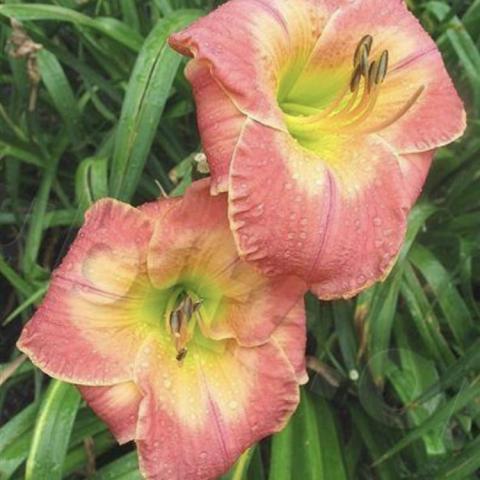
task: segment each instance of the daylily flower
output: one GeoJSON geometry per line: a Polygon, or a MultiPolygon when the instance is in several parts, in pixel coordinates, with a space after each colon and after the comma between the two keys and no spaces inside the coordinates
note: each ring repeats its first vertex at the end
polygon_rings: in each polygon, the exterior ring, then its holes
{"type": "Polygon", "coordinates": [[[192,84],[197,106],[199,128],[212,175],[212,194],[228,191],[230,223],[240,255],[268,274],[293,273],[306,279],[316,295],[324,299],[351,296],[386,275],[393,265],[405,234],[407,214],[420,192],[436,149],[460,137],[465,127],[465,112],[435,44],[401,0],[232,0],[170,39],[171,47],[193,58],[187,65],[186,75],[192,84]]]}
{"type": "Polygon", "coordinates": [[[38,367],[55,378],[78,385],[87,402],[110,427],[119,442],[137,441],[141,471],[149,479],[214,479],[227,470],[244,450],[260,439],[282,428],[299,402],[299,385],[307,380],[304,361],[305,337],[304,284],[293,277],[269,279],[239,259],[228,224],[225,196],[214,198],[208,193],[208,182],[202,181],[191,187],[184,198],[163,200],[138,208],[110,199],[100,200],[86,213],[86,221],[60,267],[55,271],[45,300],[23,331],[18,346],[38,367]]]}

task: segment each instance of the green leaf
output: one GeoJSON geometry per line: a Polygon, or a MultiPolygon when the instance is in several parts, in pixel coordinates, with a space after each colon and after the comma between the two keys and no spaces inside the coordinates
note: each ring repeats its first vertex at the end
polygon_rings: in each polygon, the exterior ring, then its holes
{"type": "Polygon", "coordinates": [[[462,19],[465,28],[470,34],[472,38],[478,38],[480,35],[480,0],[474,0],[469,7],[467,11],[464,15],[462,19]]]}
{"type": "Polygon", "coordinates": [[[443,464],[439,469],[435,471],[435,480],[465,480],[470,478],[469,476],[473,474],[475,479],[478,475],[478,472],[480,468],[480,436],[477,436],[474,440],[467,445],[466,448],[454,455],[448,457],[448,461],[443,464]]]}
{"type": "Polygon", "coordinates": [[[30,145],[24,143],[17,140],[8,139],[4,137],[5,138],[0,138],[0,158],[5,157],[12,157],[23,162],[39,167],[44,167],[44,161],[42,157],[30,147],[30,145]]]}
{"type": "Polygon", "coordinates": [[[256,447],[251,447],[242,454],[234,466],[229,473],[221,477],[220,480],[248,480],[248,470],[256,447]]]}
{"type": "Polygon", "coordinates": [[[34,294],[34,288],[13,269],[4,259],[0,254],[0,275],[4,277],[13,287],[25,297],[29,297],[34,294]]]}
{"type": "Polygon", "coordinates": [[[299,407],[284,430],[272,438],[272,453],[269,480],[330,480],[334,479],[339,480],[347,479],[345,466],[338,435],[333,414],[328,404],[323,398],[315,396],[302,389],[301,400],[299,407]]]}
{"type": "Polygon", "coordinates": [[[60,480],[62,476],[62,470],[72,428],[80,402],[80,394],[74,386],[53,379],[42,402],[36,423],[26,467],[25,480],[60,480]]]}
{"type": "Polygon", "coordinates": [[[375,290],[375,297],[366,319],[367,324],[368,338],[369,367],[376,384],[381,384],[385,373],[384,369],[385,365],[383,354],[389,348],[394,320],[397,309],[397,305],[401,281],[401,272],[397,267],[384,284],[378,285],[375,290]]]}
{"type": "Polygon", "coordinates": [[[107,160],[105,157],[91,157],[83,160],[77,169],[75,180],[75,190],[77,202],[83,212],[95,201],[108,195],[107,160]]]}
{"type": "Polygon", "coordinates": [[[189,24],[200,15],[200,11],[178,11],[159,21],[146,40],[137,60],[129,82],[116,135],[113,159],[110,175],[110,191],[113,197],[129,201],[138,184],[150,150],[166,101],[170,93],[171,87],[181,60],[180,55],[172,51],[166,43],[169,35],[173,32],[189,24]]]}
{"type": "Polygon", "coordinates": [[[26,309],[33,304],[38,302],[43,296],[47,292],[48,284],[39,289],[34,293],[30,296],[23,302],[1,322],[3,327],[9,323],[19,315],[26,309]]]}
{"type": "Polygon", "coordinates": [[[95,475],[92,480],[141,480],[142,477],[138,469],[138,463],[137,454],[135,451],[125,455],[101,468],[95,475]]]}
{"type": "Polygon", "coordinates": [[[8,5],[0,6],[0,15],[8,17],[13,17],[19,20],[53,20],[66,22],[70,22],[80,27],[86,27],[96,31],[112,39],[134,51],[138,51],[141,47],[142,43],[142,37],[134,30],[127,25],[114,18],[96,18],[94,19],[68,8],[44,4],[24,4],[20,5],[8,5]]]}
{"type": "Polygon", "coordinates": [[[31,439],[31,434],[38,410],[38,403],[33,403],[16,415],[10,421],[0,428],[0,479],[5,480],[9,478],[21,464],[25,459],[31,439]]]}
{"type": "Polygon", "coordinates": [[[403,281],[401,287],[401,294],[408,307],[408,312],[414,323],[416,328],[416,333],[425,346],[425,352],[430,354],[435,359],[442,368],[452,362],[454,358],[446,340],[442,335],[438,319],[434,311],[412,266],[409,262],[405,267],[403,281]]]}
{"type": "Polygon", "coordinates": [[[36,195],[25,243],[25,254],[23,257],[22,270],[30,276],[35,272],[34,268],[40,248],[43,234],[43,227],[51,189],[57,173],[57,169],[60,158],[68,144],[68,137],[65,132],[61,132],[54,147],[54,151],[50,154],[44,153],[44,155],[48,160],[36,195]]]}
{"type": "MultiPolygon", "coordinates": [[[[349,408],[353,424],[359,433],[369,453],[371,460],[378,458],[385,447],[385,443],[391,440],[383,435],[377,425],[372,425],[372,421],[376,421],[367,417],[361,408],[353,402],[349,402],[349,408]]],[[[373,468],[377,474],[376,477],[382,480],[398,480],[398,470],[393,462],[387,461],[380,464],[375,464],[373,468]]],[[[366,478],[376,478],[373,475],[366,478]]]]}
{"type": "Polygon", "coordinates": [[[66,128],[73,143],[78,144],[78,139],[83,137],[80,116],[80,111],[73,92],[61,65],[55,55],[42,48],[37,54],[37,60],[42,79],[52,99],[55,106],[65,123],[66,128]]]}
{"type": "Polygon", "coordinates": [[[456,288],[450,274],[432,253],[426,248],[417,243],[412,249],[410,253],[409,258],[413,264],[421,273],[427,281],[433,292],[444,314],[450,328],[458,343],[462,346],[468,338],[473,326],[471,315],[465,303],[456,288]]]}
{"type": "MultiPolygon", "coordinates": [[[[75,447],[69,450],[65,458],[63,469],[63,478],[64,478],[71,474],[76,472],[87,464],[90,460],[86,450],[85,444],[83,442],[75,447]]],[[[109,431],[104,431],[88,438],[92,440],[91,451],[94,457],[98,457],[109,450],[118,443],[117,442],[109,431]]]]}
{"type": "Polygon", "coordinates": [[[477,398],[480,394],[480,376],[477,376],[474,380],[464,387],[460,391],[455,397],[451,399],[439,408],[425,421],[419,426],[403,436],[401,440],[396,445],[381,456],[374,464],[380,464],[402,450],[413,442],[433,429],[439,428],[441,426],[445,427],[448,423],[453,415],[462,409],[477,398]]]}

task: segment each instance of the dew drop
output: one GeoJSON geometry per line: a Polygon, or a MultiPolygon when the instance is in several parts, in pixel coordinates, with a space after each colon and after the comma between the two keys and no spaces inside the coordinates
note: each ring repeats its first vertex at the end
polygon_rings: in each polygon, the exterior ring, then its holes
{"type": "Polygon", "coordinates": [[[168,379],[165,379],[163,383],[165,387],[165,388],[170,389],[172,384],[171,380],[167,378],[168,379]]]}

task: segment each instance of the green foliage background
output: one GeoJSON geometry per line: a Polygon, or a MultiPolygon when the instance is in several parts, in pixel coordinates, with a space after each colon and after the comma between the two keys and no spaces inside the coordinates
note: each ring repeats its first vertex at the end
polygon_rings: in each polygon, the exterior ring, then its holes
{"type": "MultiPolygon", "coordinates": [[[[6,0],[0,11],[0,479],[54,480],[59,479],[131,480],[140,478],[133,446],[118,447],[106,428],[83,403],[74,387],[49,380],[13,347],[23,325],[45,293],[52,268],[64,254],[86,209],[94,200],[110,194],[137,203],[159,196],[158,182],[166,192],[181,193],[192,177],[192,154],[199,151],[192,96],[182,73],[184,60],[164,46],[166,36],[215,6],[213,0],[53,0],[42,4],[6,0]],[[11,16],[20,21],[32,41],[42,46],[34,58],[13,58],[11,16]]],[[[480,1],[436,1],[411,0],[407,3],[434,37],[469,111],[469,133],[459,142],[439,152],[423,196],[411,215],[407,242],[389,279],[351,301],[321,303],[307,296],[311,382],[302,390],[302,404],[285,431],[251,449],[225,478],[240,480],[480,479],[480,250],[480,1]]]]}

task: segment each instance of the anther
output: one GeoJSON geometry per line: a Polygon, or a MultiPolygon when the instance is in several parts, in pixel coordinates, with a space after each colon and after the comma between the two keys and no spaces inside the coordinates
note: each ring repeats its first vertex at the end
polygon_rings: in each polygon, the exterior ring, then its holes
{"type": "Polygon", "coordinates": [[[388,50],[384,50],[381,55],[379,60],[375,78],[375,82],[377,85],[383,82],[385,79],[388,70],[389,54],[388,50]]]}
{"type": "Polygon", "coordinates": [[[185,347],[178,352],[176,356],[176,360],[179,362],[182,362],[185,358],[187,355],[188,351],[189,350],[185,347]]]}
{"type": "Polygon", "coordinates": [[[365,51],[367,56],[367,60],[368,60],[368,56],[371,50],[372,45],[373,41],[373,37],[370,35],[365,35],[360,41],[358,44],[354,54],[354,67],[356,67],[359,63],[362,57],[363,53],[363,51],[365,51]]]}
{"type": "Polygon", "coordinates": [[[376,81],[377,74],[378,70],[378,66],[379,64],[375,61],[373,61],[370,66],[369,68],[367,80],[367,91],[370,93],[373,86],[376,81]]]}
{"type": "Polygon", "coordinates": [[[176,310],[171,313],[169,322],[170,324],[170,328],[175,337],[180,336],[180,332],[182,323],[182,314],[180,311],[176,310]]]}
{"type": "Polygon", "coordinates": [[[359,65],[361,69],[362,73],[366,80],[368,74],[369,64],[369,59],[368,54],[366,48],[363,48],[362,53],[363,51],[360,61],[359,65]]]}

